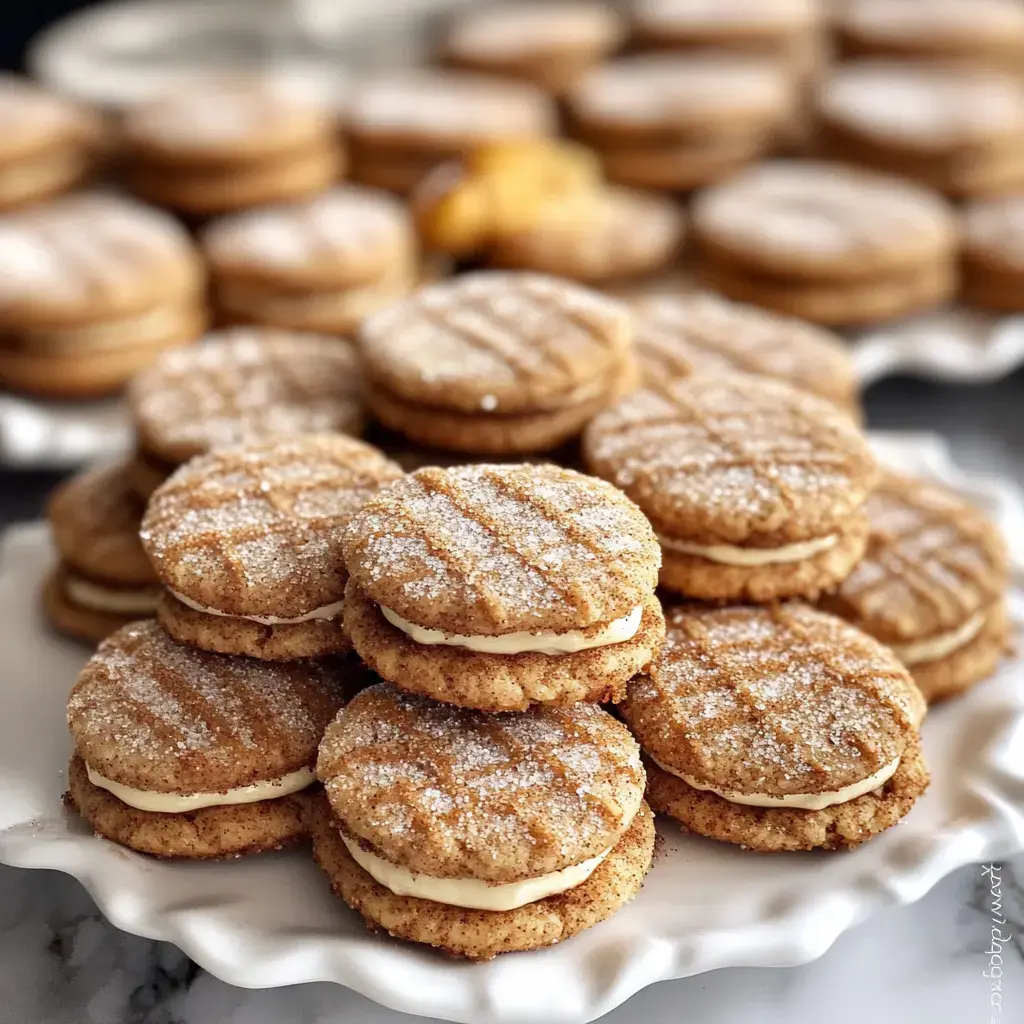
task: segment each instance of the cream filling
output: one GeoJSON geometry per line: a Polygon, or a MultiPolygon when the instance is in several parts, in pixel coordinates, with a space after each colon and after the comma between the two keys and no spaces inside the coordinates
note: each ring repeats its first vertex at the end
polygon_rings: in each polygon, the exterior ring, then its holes
{"type": "Polygon", "coordinates": [[[537,877],[506,884],[491,884],[475,878],[442,878],[418,874],[367,851],[343,834],[339,833],[349,852],[358,865],[376,881],[398,896],[409,896],[453,906],[491,911],[508,911],[568,890],[585,882],[610,852],[611,847],[595,857],[564,869],[537,877]]]}
{"type": "Polygon", "coordinates": [[[136,789],[107,779],[87,764],[86,769],[89,780],[93,785],[108,791],[124,803],[139,810],[161,813],[184,813],[208,807],[246,804],[283,797],[303,790],[316,780],[313,769],[303,768],[275,779],[262,781],[246,786],[228,789],[222,792],[203,792],[187,794],[161,793],[136,789]]]}
{"type": "Polygon", "coordinates": [[[979,613],[969,619],[956,629],[936,636],[913,642],[889,645],[904,664],[910,666],[920,663],[933,661],[946,656],[965,645],[976,637],[985,624],[985,613],[979,613]]]}
{"type": "Polygon", "coordinates": [[[773,548],[751,548],[729,545],[700,545],[659,535],[659,540],[663,548],[672,551],[695,555],[720,564],[749,567],[772,564],[797,562],[813,556],[834,546],[839,540],[837,533],[824,537],[773,548]]]}
{"type": "Polygon", "coordinates": [[[682,780],[695,789],[711,792],[732,803],[749,806],[767,808],[787,808],[814,811],[851,801],[880,787],[894,775],[900,763],[899,757],[864,779],[835,791],[806,794],[790,794],[779,796],[764,794],[745,794],[722,790],[702,783],[655,760],[656,764],[666,772],[682,780]]]}
{"type": "Polygon", "coordinates": [[[107,613],[130,615],[136,614],[145,615],[151,614],[156,610],[159,592],[153,589],[128,589],[108,588],[77,576],[68,574],[64,579],[64,588],[67,598],[74,604],[90,610],[107,613]]]}
{"type": "Polygon", "coordinates": [[[173,590],[169,590],[173,597],[193,610],[203,613],[225,618],[249,620],[266,625],[274,625],[295,624],[309,621],[333,619],[340,615],[344,606],[344,601],[339,601],[317,608],[294,618],[288,618],[269,615],[264,616],[254,615],[234,615],[202,605],[173,590]]]}
{"type": "Polygon", "coordinates": [[[552,655],[571,653],[620,643],[631,639],[639,629],[643,614],[643,605],[638,605],[627,616],[614,620],[592,633],[581,630],[572,630],[564,632],[545,631],[537,632],[521,631],[500,635],[460,635],[420,626],[408,621],[389,608],[380,605],[381,613],[390,623],[420,644],[457,646],[481,653],[498,654],[514,654],[530,652],[552,655]]]}

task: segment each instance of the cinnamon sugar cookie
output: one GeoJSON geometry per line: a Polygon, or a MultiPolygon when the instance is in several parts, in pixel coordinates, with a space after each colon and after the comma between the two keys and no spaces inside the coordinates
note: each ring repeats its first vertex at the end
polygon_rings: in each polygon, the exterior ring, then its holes
{"type": "Polygon", "coordinates": [[[617,700],[627,679],[650,661],[662,640],[662,615],[654,593],[659,561],[658,542],[640,510],[606,483],[551,465],[479,465],[446,469],[424,468],[387,488],[352,518],[344,537],[345,564],[351,576],[345,599],[345,627],[358,653],[379,675],[399,686],[446,702],[490,711],[521,710],[533,703],[567,704],[582,700],[617,700]]]}
{"type": "Polygon", "coordinates": [[[367,379],[367,401],[374,415],[386,426],[423,445],[459,451],[507,454],[549,450],[577,435],[585,423],[619,393],[623,376],[631,373],[631,326],[628,310],[618,302],[568,282],[537,274],[505,272],[478,272],[430,286],[365,321],[358,335],[367,379]]]}
{"type": "Polygon", "coordinates": [[[958,694],[992,673],[1007,648],[1008,632],[1005,593],[1009,579],[1005,546],[996,527],[980,510],[944,488],[929,482],[888,473],[865,504],[870,530],[866,554],[835,594],[823,598],[822,607],[837,613],[893,649],[910,670],[925,697],[931,701],[958,694]]]}
{"type": "Polygon", "coordinates": [[[518,714],[491,715],[443,706],[381,683],[359,693],[326,730],[316,769],[327,796],[312,815],[315,855],[338,895],[364,916],[370,927],[472,959],[488,959],[502,952],[539,948],[560,941],[610,916],[637,892],[650,865],[655,837],[651,816],[643,800],[644,775],[636,743],[620,723],[593,704],[564,708],[536,707],[518,714]]]}
{"type": "Polygon", "coordinates": [[[858,385],[848,347],[841,338],[817,326],[751,306],[734,303],[713,294],[696,292],[654,297],[634,301],[636,355],[645,381],[653,385],[687,375],[732,371],[778,379],[823,398],[859,416],[858,385]]]}
{"type": "Polygon", "coordinates": [[[250,206],[297,199],[322,191],[341,175],[343,156],[334,119],[326,112],[287,94],[267,80],[218,79],[200,82],[130,108],[123,121],[128,181],[132,189],[148,199],[192,215],[207,216],[250,206]]]}
{"type": "Polygon", "coordinates": [[[983,308],[1012,312],[1024,311],[1024,196],[1011,196],[1006,198],[974,201],[965,208],[963,219],[962,258],[962,295],[967,302],[983,308]]]}
{"type": "Polygon", "coordinates": [[[866,440],[846,413],[828,402],[778,381],[737,375],[687,377],[634,392],[591,422],[584,437],[584,459],[590,470],[621,488],[649,516],[664,550],[660,582],[668,589],[700,600],[768,602],[792,596],[812,597],[839,584],[862,556],[868,538],[863,505],[877,479],[877,468],[866,440]]]}
{"type": "Polygon", "coordinates": [[[44,589],[43,602],[48,620],[60,631],[89,642],[98,642],[118,628],[155,611],[160,587],[138,536],[144,506],[131,487],[125,463],[113,463],[86,469],[59,486],[48,501],[47,516],[60,563],[44,589]]]}
{"type": "Polygon", "coordinates": [[[180,464],[215,447],[328,431],[358,434],[363,429],[362,386],[357,356],[348,343],[336,338],[259,327],[237,328],[209,334],[196,347],[167,354],[133,380],[127,397],[138,435],[138,449],[131,471],[137,491],[145,498],[180,464]]]}
{"type": "Polygon", "coordinates": [[[96,833],[122,845],[160,857],[229,858],[281,847],[305,838],[317,747],[324,730],[344,701],[344,689],[334,669],[314,663],[279,665],[206,653],[173,641],[152,620],[126,626],[104,641],[83,670],[69,698],[67,716],[75,746],[65,799],[96,833]]]}
{"type": "Polygon", "coordinates": [[[208,650],[274,660],[320,657],[349,649],[340,625],[347,576],[341,556],[342,533],[352,514],[384,485],[402,476],[401,469],[368,444],[340,435],[310,434],[222,448],[188,462],[152,495],[142,522],[142,543],[162,583],[168,588],[157,611],[162,626],[177,639],[208,650]]]}
{"type": "Polygon", "coordinates": [[[135,372],[153,361],[161,350],[193,341],[205,327],[203,266],[183,229],[165,213],[118,196],[97,193],[69,196],[0,218],[0,384],[43,396],[86,397],[116,390],[135,372]]]}
{"type": "Polygon", "coordinates": [[[648,674],[632,681],[622,713],[648,756],[648,800],[693,832],[760,851],[851,848],[904,818],[929,781],[916,734],[925,709],[924,699],[897,658],[881,644],[840,620],[796,602],[769,608],[734,607],[719,609],[684,606],[669,610],[667,643],[648,674]]]}

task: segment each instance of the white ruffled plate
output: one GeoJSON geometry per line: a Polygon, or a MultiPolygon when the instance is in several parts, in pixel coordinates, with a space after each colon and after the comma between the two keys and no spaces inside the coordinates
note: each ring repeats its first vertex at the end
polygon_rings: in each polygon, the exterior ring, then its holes
{"type": "MultiPolygon", "coordinates": [[[[271,987],[318,980],[339,982],[391,1007],[407,1012],[478,1024],[579,1024],[604,1014],[650,983],[730,966],[788,966],[818,958],[839,934],[882,906],[916,901],[950,871],[968,862],[1004,858],[1024,848],[1024,659],[1007,660],[997,676],[961,699],[933,711],[923,727],[924,749],[933,773],[932,786],[903,823],[851,853],[758,855],[680,833],[667,821],[659,826],[663,840],[641,895],[614,918],[562,944],[536,953],[509,955],[484,964],[457,963],[427,950],[369,935],[359,918],[336,899],[306,853],[291,852],[220,864],[165,863],[132,853],[94,837],[60,803],[70,746],[64,726],[64,699],[85,656],[81,650],[45,633],[33,599],[51,556],[41,524],[10,530],[0,549],[0,620],[5,658],[0,678],[0,861],[21,867],[58,869],[79,878],[111,921],[125,930],[175,943],[215,976],[244,987],[271,987]]],[[[903,469],[934,476],[965,490],[998,518],[1011,544],[1016,565],[1013,619],[1024,623],[1024,511],[1018,491],[1003,482],[965,477],[950,465],[942,444],[928,435],[891,435],[874,439],[882,457],[903,469]]]]}

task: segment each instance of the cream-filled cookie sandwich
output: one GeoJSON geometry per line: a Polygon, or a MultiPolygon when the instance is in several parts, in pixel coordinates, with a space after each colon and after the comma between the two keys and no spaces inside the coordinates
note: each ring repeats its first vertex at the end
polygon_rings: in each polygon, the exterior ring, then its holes
{"type": "Polygon", "coordinates": [[[905,817],[930,780],[917,737],[926,702],[905,668],[888,648],[838,618],[793,601],[769,608],[680,606],[667,612],[667,641],[649,673],[633,680],[621,712],[648,757],[648,798],[653,808],[674,818],[692,832],[760,851],[852,848],[905,817]]]}
{"type": "Polygon", "coordinates": [[[656,537],[639,509],[616,489],[594,478],[550,465],[485,465],[421,469],[386,488],[355,515],[344,533],[344,555],[350,578],[345,597],[345,628],[357,652],[379,675],[401,687],[446,702],[489,711],[523,710],[533,703],[566,704],[620,699],[627,680],[651,661],[663,638],[662,613],[654,593],[660,556],[656,537]]]}
{"type": "Polygon", "coordinates": [[[177,639],[211,651],[274,660],[321,657],[345,652],[351,647],[340,626],[347,576],[342,559],[342,533],[351,516],[384,485],[401,477],[402,469],[370,445],[342,435],[307,435],[217,449],[186,464],[152,495],[142,523],[142,542],[165,589],[157,613],[162,626],[177,639]]]}
{"type": "Polygon", "coordinates": [[[608,918],[638,891],[652,859],[654,836],[652,817],[643,799],[644,774],[637,745],[623,725],[592,703],[563,708],[536,706],[524,712],[493,715],[443,705],[383,683],[364,690],[333,720],[321,744],[316,771],[327,794],[311,816],[315,855],[337,893],[375,929],[475,960],[550,945],[608,918]]]}
{"type": "Polygon", "coordinates": [[[344,689],[336,669],[315,662],[281,665],[211,654],[176,642],[150,620],[127,625],[105,640],[83,670],[69,698],[67,716],[75,746],[65,800],[97,834],[138,851],[162,857],[227,858],[281,847],[305,838],[317,747],[324,730],[343,702],[344,689]]]}

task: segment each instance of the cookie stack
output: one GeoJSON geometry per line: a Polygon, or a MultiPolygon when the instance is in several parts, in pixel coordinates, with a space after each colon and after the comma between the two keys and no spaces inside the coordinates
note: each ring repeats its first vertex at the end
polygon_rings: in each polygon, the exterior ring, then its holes
{"type": "Polygon", "coordinates": [[[795,110],[795,94],[791,80],[777,65],[759,58],[705,52],[691,56],[645,55],[616,60],[590,71],[565,96],[572,133],[599,152],[608,179],[621,185],[675,191],[688,190],[726,176],[770,150],[781,127],[791,119],[795,110]]]}
{"type": "Polygon", "coordinates": [[[637,747],[625,728],[593,702],[620,700],[630,677],[650,662],[663,641],[663,614],[654,593],[660,555],[651,526],[633,503],[608,484],[556,466],[480,466],[418,470],[372,497],[351,520],[343,541],[348,578],[344,625],[358,654],[387,682],[367,688],[342,710],[326,733],[317,768],[327,799],[312,821],[315,854],[339,895],[378,929],[475,959],[554,943],[611,915],[638,890],[652,858],[653,834],[637,747]]]}
{"type": "Polygon", "coordinates": [[[164,350],[191,343],[206,327],[203,265],[183,228],[168,215],[128,199],[108,194],[78,194],[0,217],[0,384],[39,396],[81,398],[113,392],[164,350]]]}
{"type": "Polygon", "coordinates": [[[28,81],[12,75],[0,75],[0,211],[24,206],[72,189],[90,176],[102,154],[106,134],[102,117],[88,108],[44,91],[28,81]]]}
{"type": "Polygon", "coordinates": [[[984,308],[1014,312],[1024,311],[1024,197],[1013,196],[1004,198],[974,201],[964,211],[961,254],[962,296],[968,303],[984,308]]]}
{"type": "Polygon", "coordinates": [[[346,120],[351,156],[351,178],[361,183],[406,195],[436,166],[486,143],[548,136],[555,133],[557,121],[555,105],[542,91],[528,84],[465,72],[447,71],[417,71],[369,81],[356,90],[348,106],[346,120]]]}
{"type": "Polygon", "coordinates": [[[251,323],[328,334],[346,334],[354,330],[365,316],[407,294],[416,285],[419,272],[415,231],[405,207],[388,194],[356,186],[341,186],[308,200],[245,211],[212,221],[201,234],[201,245],[211,271],[213,304],[222,323],[251,323]]]}
{"type": "Polygon", "coordinates": [[[900,179],[819,162],[774,161],[751,168],[696,197],[691,224],[699,252],[698,272],[703,282],[732,299],[755,304],[821,324],[867,324],[899,317],[941,304],[951,298],[956,288],[956,223],[952,211],[936,193],[900,179]]]}
{"type": "Polygon", "coordinates": [[[323,190],[339,178],[345,164],[334,118],[326,112],[289,95],[265,81],[227,79],[208,81],[140,104],[127,112],[122,124],[126,181],[138,195],[191,216],[204,217],[252,206],[303,198],[323,190]]]}

